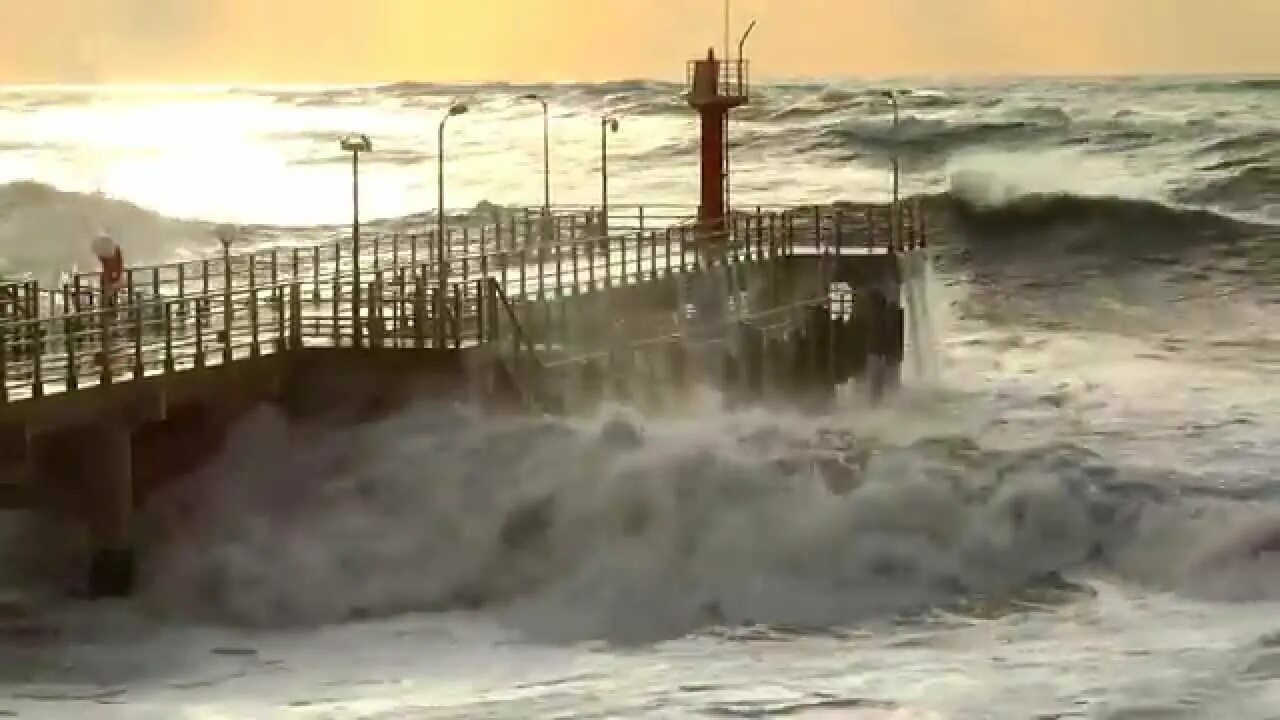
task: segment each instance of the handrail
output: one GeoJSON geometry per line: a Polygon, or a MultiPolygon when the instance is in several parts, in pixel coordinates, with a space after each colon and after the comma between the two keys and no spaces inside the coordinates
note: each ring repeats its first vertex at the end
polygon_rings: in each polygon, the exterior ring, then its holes
{"type": "Polygon", "coordinates": [[[490,278],[488,288],[492,298],[505,314],[513,329],[512,333],[517,363],[522,348],[533,365],[532,376],[521,377],[520,367],[507,366],[508,371],[526,405],[536,410],[542,403],[539,397],[542,376],[546,366],[538,355],[535,345],[525,332],[513,305],[497,280],[490,278]]]}
{"type": "MultiPolygon", "coordinates": [[[[548,368],[562,367],[609,357],[612,354],[621,351],[639,351],[650,347],[668,344],[675,341],[688,340],[696,344],[713,344],[725,341],[723,335],[704,338],[691,338],[683,331],[676,331],[629,342],[619,347],[585,352],[571,357],[554,360],[544,364],[548,368]]],[[[698,334],[729,330],[744,322],[749,323],[811,307],[819,307],[830,304],[830,298],[826,296],[816,296],[759,312],[737,317],[709,327],[699,328],[698,334]]]]}
{"type": "MultiPolygon", "coordinates": [[[[466,345],[511,340],[515,359],[545,369],[549,358],[524,310],[533,299],[571,297],[724,263],[751,262],[819,249],[824,256],[860,246],[887,253],[925,245],[923,215],[915,201],[895,212],[883,206],[799,207],[793,210],[737,210],[726,220],[732,241],[708,256],[694,228],[671,226],[624,229],[602,238],[574,220],[566,231],[535,245],[533,235],[500,234],[459,229],[450,240],[459,252],[449,257],[447,277],[420,234],[364,244],[358,262],[365,268],[374,257],[372,281],[353,309],[353,258],[347,249],[331,256],[317,251],[310,259],[285,247],[235,257],[230,285],[226,271],[203,259],[156,267],[105,308],[91,283],[79,288],[93,306],[81,310],[67,302],[60,313],[35,314],[20,294],[43,301],[45,295],[34,281],[13,284],[25,311],[0,316],[0,406],[14,398],[71,390],[94,382],[96,351],[105,347],[118,366],[101,374],[101,378],[131,379],[163,365],[166,372],[232,361],[304,346],[357,344],[365,327],[399,346],[427,347],[425,337],[437,338],[436,347],[466,345]],[[497,337],[500,318],[510,326],[510,336],[497,337]],[[179,268],[176,274],[161,275],[160,267],[179,268]],[[901,222],[898,233],[889,233],[895,218],[901,222]],[[434,291],[438,307],[426,312],[434,291]],[[207,281],[191,272],[209,270],[207,281]]],[[[758,321],[812,300],[740,318],[758,321]]],[[[670,342],[672,335],[630,342],[632,350],[650,342],[670,342]]],[[[341,239],[326,243],[331,249],[350,244],[341,239]]],[[[651,214],[636,213],[637,226],[651,214]]]]}
{"type": "Polygon", "coordinates": [[[501,286],[496,279],[490,278],[489,285],[491,291],[514,328],[514,336],[517,348],[525,347],[529,355],[539,366],[545,366],[537,354],[536,347],[526,334],[512,304],[501,286]]]}

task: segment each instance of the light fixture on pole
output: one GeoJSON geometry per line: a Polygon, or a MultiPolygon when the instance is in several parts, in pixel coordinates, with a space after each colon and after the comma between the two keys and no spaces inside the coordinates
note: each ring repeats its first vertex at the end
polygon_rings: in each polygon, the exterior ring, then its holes
{"type": "Polygon", "coordinates": [[[601,231],[601,237],[607,239],[609,235],[609,204],[608,181],[608,136],[610,132],[617,133],[620,129],[620,123],[617,118],[606,114],[601,117],[601,219],[600,223],[601,231]]]}
{"type": "Polygon", "coordinates": [[[439,124],[438,145],[438,193],[437,214],[436,259],[441,287],[446,284],[449,272],[445,255],[446,245],[445,235],[446,229],[444,198],[444,162],[445,152],[444,147],[445,127],[449,118],[467,113],[470,109],[465,103],[455,102],[450,106],[439,124]]]}
{"type": "Polygon", "coordinates": [[[551,210],[549,142],[549,103],[545,98],[535,93],[530,93],[520,96],[522,100],[538,101],[542,105],[543,115],[543,150],[544,172],[544,218],[550,218],[551,210]]]}
{"type": "Polygon", "coordinates": [[[352,153],[352,242],[353,282],[352,299],[353,345],[359,348],[362,344],[362,330],[360,320],[361,277],[360,270],[360,236],[359,193],[359,157],[361,153],[373,151],[373,146],[369,136],[361,134],[355,134],[344,137],[340,142],[340,146],[343,151],[352,153]]]}

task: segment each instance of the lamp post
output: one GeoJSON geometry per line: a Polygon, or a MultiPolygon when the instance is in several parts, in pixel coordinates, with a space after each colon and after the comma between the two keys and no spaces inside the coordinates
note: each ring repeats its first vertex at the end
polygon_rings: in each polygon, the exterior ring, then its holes
{"type": "Polygon", "coordinates": [[[360,271],[360,227],[359,204],[359,157],[362,152],[371,152],[373,148],[370,138],[362,134],[354,134],[343,138],[340,142],[340,146],[343,151],[352,153],[352,236],[353,280],[352,301],[353,345],[358,348],[362,346],[362,335],[360,319],[361,276],[360,271]]]}
{"type": "Polygon", "coordinates": [[[900,215],[899,199],[900,187],[899,133],[900,113],[897,91],[890,89],[883,92],[884,96],[890,100],[893,112],[893,140],[892,163],[893,180],[891,213],[892,219],[892,225],[890,230],[891,240],[896,246],[899,231],[900,215]]]}
{"type": "Polygon", "coordinates": [[[445,152],[444,148],[445,126],[449,118],[467,113],[469,108],[465,103],[455,102],[449,108],[439,124],[438,147],[438,193],[437,216],[436,259],[439,270],[441,287],[444,287],[448,277],[448,267],[445,256],[446,243],[445,238],[446,227],[444,199],[444,162],[445,152]]]}
{"type": "Polygon", "coordinates": [[[620,123],[618,119],[606,114],[601,117],[601,236],[606,239],[609,237],[609,204],[608,181],[608,137],[610,132],[617,133],[620,129],[620,123]]]}
{"type": "Polygon", "coordinates": [[[231,302],[231,295],[232,281],[230,247],[239,235],[239,228],[233,225],[224,224],[217,227],[217,235],[223,250],[223,269],[224,296],[222,341],[224,345],[224,362],[230,362],[232,345],[231,336],[232,321],[231,302]]]}
{"type": "Polygon", "coordinates": [[[521,95],[521,99],[535,101],[541,104],[543,112],[543,149],[544,171],[544,219],[549,220],[551,211],[550,171],[549,148],[549,105],[546,99],[535,93],[521,95]]]}

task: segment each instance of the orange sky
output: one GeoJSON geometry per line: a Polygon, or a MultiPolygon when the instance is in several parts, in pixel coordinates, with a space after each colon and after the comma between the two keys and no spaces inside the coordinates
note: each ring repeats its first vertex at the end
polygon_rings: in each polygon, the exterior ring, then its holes
{"type": "MultiPolygon", "coordinates": [[[[257,82],[274,83],[490,80],[595,80],[640,77],[682,77],[684,61],[722,38],[722,0],[0,0],[0,82],[257,82]]],[[[737,27],[754,17],[761,22],[749,50],[759,76],[814,76],[1001,73],[1094,74],[1237,72],[1280,73],[1280,0],[733,0],[737,27]]]]}

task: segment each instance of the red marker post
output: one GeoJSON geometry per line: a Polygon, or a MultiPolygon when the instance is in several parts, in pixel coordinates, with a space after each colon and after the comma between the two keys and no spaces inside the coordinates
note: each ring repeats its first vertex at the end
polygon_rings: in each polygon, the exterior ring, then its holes
{"type": "Polygon", "coordinates": [[[107,233],[102,233],[92,242],[92,250],[102,266],[100,284],[103,307],[114,305],[114,296],[121,284],[124,268],[122,252],[107,233]]]}
{"type": "Polygon", "coordinates": [[[109,235],[103,232],[93,240],[91,248],[101,265],[100,285],[101,301],[102,348],[97,356],[98,364],[102,368],[104,382],[108,382],[111,375],[110,367],[113,315],[108,309],[115,307],[115,295],[122,283],[124,268],[122,252],[109,235]]]}

